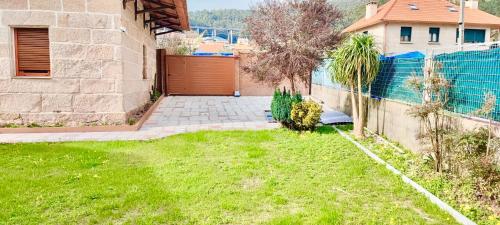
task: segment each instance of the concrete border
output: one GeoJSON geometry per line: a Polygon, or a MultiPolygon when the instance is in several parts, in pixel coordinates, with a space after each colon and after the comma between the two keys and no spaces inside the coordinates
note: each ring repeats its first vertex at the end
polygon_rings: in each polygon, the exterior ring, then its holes
{"type": "Polygon", "coordinates": [[[0,134],[8,134],[31,133],[75,133],[98,132],[115,132],[134,131],[138,131],[155,110],[156,110],[160,103],[165,97],[164,95],[161,95],[159,99],[151,106],[141,118],[138,122],[133,125],[127,125],[105,126],[99,126],[77,127],[51,127],[29,128],[0,128],[0,134]]]}
{"type": "Polygon", "coordinates": [[[332,126],[341,136],[348,140],[355,145],[360,149],[366,154],[379,163],[383,165],[395,174],[401,177],[404,182],[412,186],[416,190],[426,196],[429,200],[456,219],[456,221],[464,225],[478,225],[437,197],[417,183],[412,180],[388,163],[386,162],[368,149],[335,126],[332,126]]]}

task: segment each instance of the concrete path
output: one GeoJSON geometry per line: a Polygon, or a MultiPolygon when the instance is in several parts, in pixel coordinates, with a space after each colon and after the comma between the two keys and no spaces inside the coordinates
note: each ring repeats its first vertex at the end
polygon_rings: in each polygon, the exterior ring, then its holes
{"type": "Polygon", "coordinates": [[[134,140],[148,140],[161,138],[177,134],[202,130],[257,130],[278,128],[280,124],[272,123],[268,123],[265,118],[264,111],[270,108],[271,97],[242,97],[238,98],[230,97],[178,97],[167,97],[161,102],[158,108],[139,131],[131,132],[104,132],[82,133],[54,133],[32,134],[0,134],[0,143],[24,143],[47,142],[97,141],[134,140]]]}

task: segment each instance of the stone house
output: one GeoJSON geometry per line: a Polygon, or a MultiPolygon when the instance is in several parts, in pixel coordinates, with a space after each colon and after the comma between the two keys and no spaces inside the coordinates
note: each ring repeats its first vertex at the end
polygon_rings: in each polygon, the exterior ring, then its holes
{"type": "Polygon", "coordinates": [[[148,101],[157,71],[156,56],[156,35],[189,29],[186,0],[0,0],[0,124],[30,124],[49,125],[60,124],[70,126],[114,124],[123,124],[131,113],[143,107],[148,101]]]}
{"type": "MultiPolygon", "coordinates": [[[[420,51],[425,53],[427,49],[442,48],[451,48],[457,46],[458,40],[458,29],[459,13],[460,7],[453,4],[446,0],[392,0],[379,7],[376,1],[372,0],[367,3],[365,18],[361,19],[350,26],[343,31],[345,33],[367,33],[374,36],[381,51],[386,55],[391,55],[404,52],[416,51],[420,51]]],[[[491,31],[500,29],[500,18],[482,11],[478,9],[478,0],[467,0],[465,11],[465,43],[480,43],[492,41],[491,36],[491,31]]]]}

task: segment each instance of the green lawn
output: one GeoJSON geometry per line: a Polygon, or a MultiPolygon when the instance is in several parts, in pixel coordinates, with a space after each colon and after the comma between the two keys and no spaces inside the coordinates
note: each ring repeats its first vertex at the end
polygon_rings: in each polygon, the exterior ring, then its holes
{"type": "Polygon", "coordinates": [[[454,220],[381,166],[376,163],[330,128],[322,127],[318,132],[301,134],[285,130],[253,131],[201,132],[170,137],[162,140],[147,142],[127,142],[0,145],[0,224],[335,224],[455,224],[454,220]]]}

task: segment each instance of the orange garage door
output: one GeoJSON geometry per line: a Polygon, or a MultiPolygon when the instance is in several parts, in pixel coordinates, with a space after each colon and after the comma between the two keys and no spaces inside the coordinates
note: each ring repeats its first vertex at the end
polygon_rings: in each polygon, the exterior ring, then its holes
{"type": "Polygon", "coordinates": [[[235,80],[235,63],[238,58],[232,57],[222,57],[212,56],[208,57],[202,56],[167,56],[167,86],[168,94],[175,95],[233,95],[235,90],[234,86],[235,80]]]}

